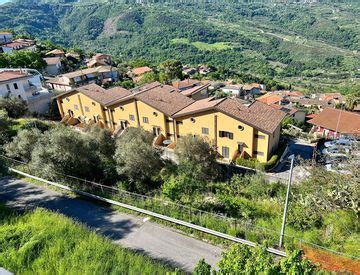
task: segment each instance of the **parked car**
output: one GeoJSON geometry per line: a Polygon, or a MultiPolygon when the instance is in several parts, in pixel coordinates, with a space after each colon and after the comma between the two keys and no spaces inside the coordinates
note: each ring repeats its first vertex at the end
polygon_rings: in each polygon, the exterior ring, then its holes
{"type": "Polygon", "coordinates": [[[325,164],[329,164],[338,163],[348,160],[348,158],[345,154],[337,153],[338,154],[334,154],[330,156],[326,157],[325,162],[325,164]]]}
{"type": "Polygon", "coordinates": [[[326,155],[330,155],[342,153],[346,153],[346,154],[350,153],[350,148],[348,147],[336,146],[332,146],[334,147],[329,147],[325,148],[322,150],[322,154],[326,155]]]}
{"type": "Polygon", "coordinates": [[[329,141],[325,142],[324,145],[326,147],[333,147],[338,145],[345,146],[351,146],[353,142],[353,141],[348,139],[342,138],[341,138],[337,140],[329,141]]]}

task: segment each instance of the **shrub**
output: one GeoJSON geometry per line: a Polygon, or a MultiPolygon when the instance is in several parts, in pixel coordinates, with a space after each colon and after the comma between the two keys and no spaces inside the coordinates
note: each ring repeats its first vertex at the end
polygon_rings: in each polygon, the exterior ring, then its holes
{"type": "Polygon", "coordinates": [[[18,118],[24,116],[27,112],[28,110],[26,102],[24,100],[12,97],[3,97],[5,98],[0,98],[0,109],[5,109],[9,117],[14,118],[18,118]]]}
{"type": "Polygon", "coordinates": [[[42,136],[41,132],[37,128],[29,130],[26,129],[18,131],[18,135],[13,138],[12,142],[9,143],[4,146],[7,155],[10,157],[21,159],[22,161],[29,162],[31,159],[31,155],[34,148],[39,140],[42,136]]]}
{"type": "Polygon", "coordinates": [[[211,265],[207,264],[204,259],[201,259],[198,263],[194,270],[193,274],[196,275],[210,275],[211,273],[211,265]]]}
{"type": "Polygon", "coordinates": [[[260,162],[257,159],[253,158],[246,159],[242,158],[237,158],[236,163],[241,166],[244,166],[250,168],[255,169],[259,166],[260,162]]]}

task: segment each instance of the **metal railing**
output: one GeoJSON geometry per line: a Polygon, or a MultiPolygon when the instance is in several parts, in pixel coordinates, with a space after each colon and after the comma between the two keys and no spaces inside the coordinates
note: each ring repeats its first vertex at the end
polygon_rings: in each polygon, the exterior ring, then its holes
{"type": "MultiPolygon", "coordinates": [[[[162,220],[180,225],[205,233],[228,240],[253,246],[264,241],[270,246],[277,247],[280,229],[273,229],[259,226],[254,224],[251,220],[241,219],[226,216],[226,214],[210,212],[202,210],[154,196],[150,196],[134,193],[111,186],[104,185],[96,182],[69,175],[65,175],[58,173],[57,178],[58,183],[34,176],[30,166],[26,163],[0,155],[8,161],[9,166],[12,171],[23,176],[32,178],[51,185],[89,197],[116,205],[126,209],[154,217],[162,220]]],[[[298,247],[305,245],[318,249],[324,250],[347,257],[356,259],[356,257],[349,255],[309,242],[297,237],[286,234],[284,236],[285,244],[293,244],[298,247]]],[[[270,252],[281,256],[285,256],[285,252],[270,247],[270,252]]]]}

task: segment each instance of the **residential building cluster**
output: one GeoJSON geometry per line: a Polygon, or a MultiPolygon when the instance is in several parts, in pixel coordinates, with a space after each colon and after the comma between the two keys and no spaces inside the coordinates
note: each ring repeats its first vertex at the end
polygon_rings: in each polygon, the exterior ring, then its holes
{"type": "Polygon", "coordinates": [[[250,158],[255,158],[262,162],[267,162],[277,148],[280,138],[281,122],[284,117],[285,113],[261,102],[256,101],[249,103],[238,98],[226,98],[216,99],[212,97],[206,97],[194,100],[191,93],[184,92],[196,88],[202,88],[203,84],[199,84],[182,91],[178,88],[183,84],[176,87],[155,82],[130,90],[119,87],[105,89],[95,84],[90,84],[67,91],[57,96],[57,101],[62,118],[62,122],[81,128],[93,124],[97,124],[101,127],[110,129],[116,134],[121,134],[127,127],[140,127],[154,134],[154,145],[174,149],[179,138],[188,135],[196,135],[202,137],[214,146],[222,159],[233,162],[237,157],[250,158]]]}
{"type": "Polygon", "coordinates": [[[35,51],[36,49],[36,42],[33,40],[29,39],[17,38],[19,39],[14,39],[13,34],[9,32],[4,32],[0,31],[0,53],[11,53],[14,51],[22,50],[35,51]]]}

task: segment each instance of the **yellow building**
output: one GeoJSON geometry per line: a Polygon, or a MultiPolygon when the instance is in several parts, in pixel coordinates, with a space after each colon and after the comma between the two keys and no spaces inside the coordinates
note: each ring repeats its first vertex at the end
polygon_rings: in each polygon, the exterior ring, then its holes
{"type": "Polygon", "coordinates": [[[274,109],[266,104],[257,101],[251,104],[238,99],[225,98],[221,99],[207,98],[196,101],[184,95],[177,89],[171,86],[154,82],[129,91],[119,87],[106,90],[94,84],[79,88],[58,96],[58,103],[62,118],[66,115],[77,118],[80,122],[88,120],[99,122],[113,131],[118,132],[130,127],[140,127],[155,134],[155,145],[174,147],[178,138],[191,134],[201,136],[214,146],[223,159],[232,161],[240,156],[246,158],[250,157],[257,158],[261,163],[269,160],[272,154],[277,148],[280,136],[281,122],[285,115],[282,111],[274,109]]]}
{"type": "Polygon", "coordinates": [[[257,158],[261,162],[266,162],[277,148],[280,136],[281,122],[285,115],[282,111],[277,110],[260,102],[256,102],[249,104],[239,99],[226,98],[220,99],[209,98],[196,101],[174,115],[177,125],[177,131],[181,137],[189,134],[201,136],[212,143],[222,157],[226,160],[232,161],[241,156],[246,158],[251,157],[257,158]]]}
{"type": "Polygon", "coordinates": [[[132,93],[118,86],[107,90],[95,84],[89,84],[61,94],[57,96],[57,102],[61,116],[67,118],[71,117],[76,119],[80,123],[98,123],[103,127],[109,127],[112,121],[108,121],[105,106],[109,102],[126,96],[132,93]]]}

